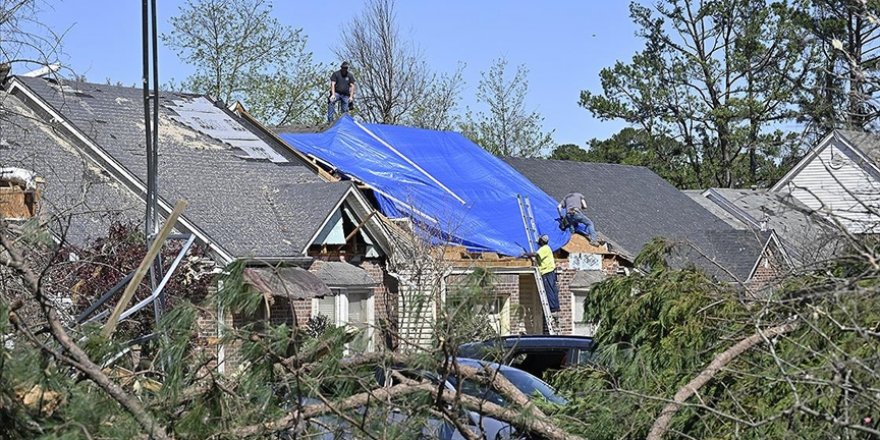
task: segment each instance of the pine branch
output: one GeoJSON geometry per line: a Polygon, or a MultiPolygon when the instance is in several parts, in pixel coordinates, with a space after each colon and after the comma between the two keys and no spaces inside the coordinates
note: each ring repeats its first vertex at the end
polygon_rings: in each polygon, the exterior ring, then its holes
{"type": "Polygon", "coordinates": [[[709,365],[696,377],[689,382],[676,393],[672,401],[665,406],[656,420],[646,438],[648,440],[660,440],[668,430],[673,417],[683,404],[728,364],[740,355],[766,339],[778,336],[793,331],[799,326],[794,322],[771,328],[765,331],[760,331],[742,340],[730,348],[717,355],[709,365]]]}
{"type": "Polygon", "coordinates": [[[136,398],[125,391],[102,372],[99,366],[92,362],[84,351],[70,338],[57,315],[56,309],[43,292],[38,276],[26,263],[24,257],[14,241],[7,235],[8,231],[5,222],[0,224],[0,246],[6,250],[6,257],[2,263],[11,268],[22,277],[25,286],[38,302],[42,313],[48,324],[49,331],[53,337],[69,355],[70,359],[65,356],[57,357],[82,373],[98,386],[132,415],[135,419],[149,434],[153,438],[160,440],[172,439],[166,433],[165,428],[155,420],[136,398]]]}

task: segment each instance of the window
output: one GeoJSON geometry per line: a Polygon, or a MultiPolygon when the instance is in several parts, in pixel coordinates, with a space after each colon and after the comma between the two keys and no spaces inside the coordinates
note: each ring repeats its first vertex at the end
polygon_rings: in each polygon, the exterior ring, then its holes
{"type": "Polygon", "coordinates": [[[573,330],[573,335],[592,336],[596,326],[594,323],[584,323],[584,306],[588,293],[587,291],[575,291],[573,294],[572,308],[573,330]]]}
{"type": "Polygon", "coordinates": [[[312,310],[312,315],[323,315],[328,317],[333,324],[340,327],[348,325],[358,330],[358,334],[353,341],[348,344],[347,349],[356,352],[372,351],[374,347],[373,340],[373,329],[375,321],[374,312],[374,301],[371,289],[340,289],[332,288],[333,296],[313,299],[312,310]]]}
{"type": "Polygon", "coordinates": [[[510,334],[510,308],[508,296],[492,296],[480,301],[471,300],[455,295],[448,295],[446,298],[446,305],[448,313],[456,313],[473,314],[473,316],[478,316],[484,319],[488,328],[501,335],[510,334]]]}

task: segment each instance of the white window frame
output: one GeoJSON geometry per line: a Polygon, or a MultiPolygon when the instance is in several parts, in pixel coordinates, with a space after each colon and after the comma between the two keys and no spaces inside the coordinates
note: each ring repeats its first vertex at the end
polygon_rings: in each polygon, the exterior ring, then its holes
{"type": "MultiPolygon", "coordinates": [[[[343,327],[348,325],[349,305],[349,294],[367,294],[365,306],[367,309],[366,335],[368,339],[368,344],[367,351],[372,352],[375,348],[374,334],[375,324],[375,296],[372,288],[331,288],[335,302],[335,316],[329,317],[333,325],[337,327],[343,327]]],[[[319,313],[319,298],[313,298],[312,303],[312,316],[317,316],[319,313]]],[[[348,345],[345,350],[348,351],[348,345]]]]}
{"type": "Polygon", "coordinates": [[[583,290],[573,290],[571,293],[571,309],[572,331],[572,335],[589,336],[593,336],[597,327],[596,323],[586,323],[578,322],[576,315],[580,315],[582,321],[583,319],[583,302],[578,300],[579,295],[583,300],[589,295],[589,291],[583,290]]]}

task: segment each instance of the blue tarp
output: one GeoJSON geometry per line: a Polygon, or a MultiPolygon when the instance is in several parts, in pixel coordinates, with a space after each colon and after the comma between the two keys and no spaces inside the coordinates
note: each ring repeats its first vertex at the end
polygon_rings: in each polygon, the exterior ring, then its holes
{"type": "Polygon", "coordinates": [[[460,134],[399,126],[360,123],[345,115],[323,133],[283,133],[279,136],[296,149],[330,164],[342,173],[365,183],[373,188],[383,213],[390,217],[408,217],[431,230],[435,240],[463,245],[472,251],[489,251],[511,256],[518,256],[529,247],[516,195],[529,196],[539,233],[549,235],[551,248],[557,249],[568,241],[569,234],[558,229],[556,201],[512,168],[460,134]]]}

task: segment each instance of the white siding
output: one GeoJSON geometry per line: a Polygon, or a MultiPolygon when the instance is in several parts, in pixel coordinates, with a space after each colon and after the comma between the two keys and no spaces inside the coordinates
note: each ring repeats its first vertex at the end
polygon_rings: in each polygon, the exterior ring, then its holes
{"type": "Polygon", "coordinates": [[[880,212],[880,183],[843,153],[835,140],[825,147],[802,169],[796,174],[782,191],[790,191],[792,195],[810,208],[828,215],[833,221],[837,221],[851,233],[880,232],[880,217],[870,212],[880,212]]]}
{"type": "Polygon", "coordinates": [[[420,349],[430,349],[433,345],[434,330],[436,319],[436,311],[440,295],[439,276],[429,271],[422,273],[412,272],[402,272],[399,277],[398,302],[397,306],[400,343],[400,350],[409,351],[420,349]]]}

